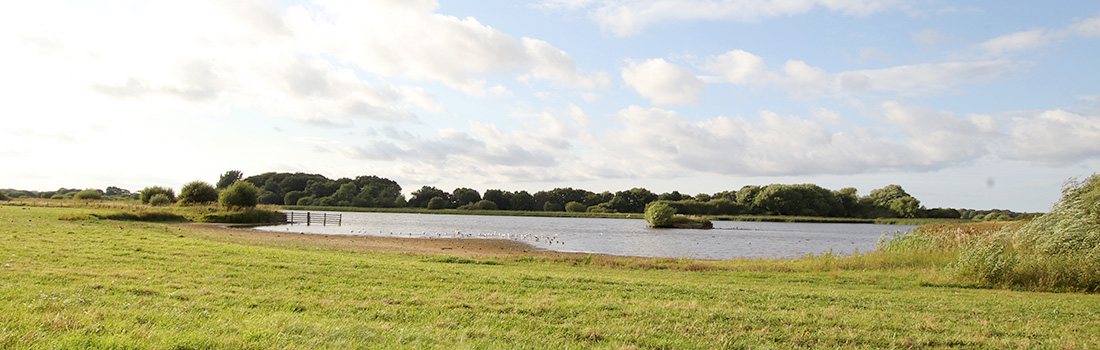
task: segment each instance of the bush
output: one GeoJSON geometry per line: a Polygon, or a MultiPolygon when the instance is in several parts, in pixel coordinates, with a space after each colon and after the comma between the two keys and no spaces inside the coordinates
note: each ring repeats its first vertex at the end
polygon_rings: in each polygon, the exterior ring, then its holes
{"type": "Polygon", "coordinates": [[[286,194],[283,199],[283,203],[287,205],[304,205],[299,203],[300,200],[308,196],[308,193],[301,191],[291,191],[286,194]]]}
{"type": "Polygon", "coordinates": [[[446,208],[447,203],[446,202],[442,197],[434,197],[429,200],[427,207],[427,209],[434,209],[432,210],[442,209],[446,208]]]}
{"type": "Polygon", "coordinates": [[[73,198],[79,200],[100,200],[103,198],[103,194],[97,190],[89,189],[85,190],[79,192],[75,194],[73,198]]]}
{"type": "Polygon", "coordinates": [[[1100,292],[1100,175],[1094,175],[1083,181],[1068,181],[1063,192],[1063,196],[1051,212],[1022,224],[1009,226],[990,239],[980,240],[962,249],[958,262],[952,265],[956,278],[996,286],[1015,286],[1038,290],[1073,290],[1091,292],[1100,292]]]}
{"type": "Polygon", "coordinates": [[[10,199],[5,193],[1,192],[0,193],[0,201],[9,201],[10,199]]]}
{"type": "Polygon", "coordinates": [[[160,206],[167,205],[173,202],[166,194],[161,193],[155,195],[150,199],[148,204],[155,206],[160,206]]]}
{"type": "Polygon", "coordinates": [[[565,205],[565,210],[568,212],[586,212],[588,208],[588,207],[581,203],[575,201],[571,201],[565,205]]]}
{"type": "Polygon", "coordinates": [[[496,203],[492,201],[483,199],[475,203],[470,203],[459,207],[458,209],[463,210],[498,210],[496,203]]]}
{"type": "Polygon", "coordinates": [[[172,189],[158,186],[154,186],[150,187],[147,187],[140,192],[140,201],[145,204],[150,204],[151,198],[159,194],[164,194],[171,202],[175,202],[175,194],[172,189]]]}
{"type": "Polygon", "coordinates": [[[182,187],[177,201],[182,204],[197,204],[214,202],[218,200],[218,191],[211,185],[202,181],[193,181],[186,184],[182,187]]]}
{"type": "Polygon", "coordinates": [[[676,213],[676,210],[664,202],[654,202],[647,207],[644,215],[647,222],[652,228],[670,228],[673,224],[673,217],[676,213]]]}
{"type": "Polygon", "coordinates": [[[225,207],[238,207],[247,208],[254,207],[258,204],[259,189],[254,185],[246,181],[238,181],[222,191],[219,195],[218,203],[225,207]]]}

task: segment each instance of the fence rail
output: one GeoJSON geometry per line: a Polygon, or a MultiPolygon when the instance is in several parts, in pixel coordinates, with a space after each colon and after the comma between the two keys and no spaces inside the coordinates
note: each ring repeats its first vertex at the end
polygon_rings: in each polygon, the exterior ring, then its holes
{"type": "Polygon", "coordinates": [[[317,224],[325,226],[331,225],[338,226],[342,226],[342,214],[336,213],[323,213],[301,212],[291,212],[286,214],[286,222],[292,224],[304,224],[308,226],[310,225],[317,224]]]}

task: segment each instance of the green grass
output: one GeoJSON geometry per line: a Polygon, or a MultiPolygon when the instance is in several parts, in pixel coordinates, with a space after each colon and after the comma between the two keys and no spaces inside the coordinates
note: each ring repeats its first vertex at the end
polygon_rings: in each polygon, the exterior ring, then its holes
{"type": "Polygon", "coordinates": [[[947,254],[888,251],[845,258],[829,255],[789,261],[760,260],[702,261],[591,256],[535,257],[474,257],[355,251],[241,238],[186,230],[158,223],[105,220],[58,220],[96,213],[99,209],[0,206],[0,348],[37,349],[74,348],[129,349],[409,348],[575,348],[633,349],[948,348],[1004,349],[1025,348],[1078,349],[1100,348],[1100,295],[1056,294],[956,287],[941,272],[947,254]]]}

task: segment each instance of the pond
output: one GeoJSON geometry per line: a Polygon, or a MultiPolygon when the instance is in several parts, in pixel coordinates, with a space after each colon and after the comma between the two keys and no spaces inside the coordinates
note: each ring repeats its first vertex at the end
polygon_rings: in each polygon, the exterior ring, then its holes
{"type": "Polygon", "coordinates": [[[707,259],[764,258],[786,259],[830,252],[843,255],[873,251],[880,238],[913,230],[916,226],[861,224],[776,223],[754,222],[715,221],[713,230],[669,229],[650,229],[644,220],[632,219],[568,218],[428,214],[343,212],[341,226],[292,224],[258,227],[257,230],[317,234],[425,238],[509,239],[524,242],[538,248],[561,252],[594,253],[627,256],[707,259]]]}

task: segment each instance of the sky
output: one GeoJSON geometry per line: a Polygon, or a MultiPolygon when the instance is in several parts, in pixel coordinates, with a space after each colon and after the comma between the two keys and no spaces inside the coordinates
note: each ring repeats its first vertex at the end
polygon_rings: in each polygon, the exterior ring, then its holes
{"type": "Polygon", "coordinates": [[[332,178],[376,175],[399,181],[407,194],[423,186],[536,191],[568,186],[598,192],[644,187],[654,192],[713,193],[751,185],[814,183],[833,190],[854,186],[862,194],[896,183],[928,207],[1049,211],[1066,180],[1100,171],[1100,1],[780,0],[620,0],[464,1],[407,0],[63,1],[41,0],[10,3],[0,15],[0,188],[43,190],[116,186],[135,191],[152,185],[178,188],[194,179],[214,183],[224,171],[317,173],[332,178]]]}

